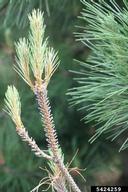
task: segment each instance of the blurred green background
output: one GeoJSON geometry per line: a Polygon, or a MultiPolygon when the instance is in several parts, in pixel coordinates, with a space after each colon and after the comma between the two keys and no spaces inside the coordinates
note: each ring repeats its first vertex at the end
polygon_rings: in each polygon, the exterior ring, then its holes
{"type": "Polygon", "coordinates": [[[58,70],[52,79],[49,88],[49,95],[52,107],[53,114],[61,146],[65,155],[65,161],[71,161],[77,150],[78,152],[70,167],[76,167],[87,170],[82,172],[86,179],[86,184],[75,171],[71,173],[82,188],[84,192],[85,185],[89,186],[92,184],[103,185],[126,184],[125,179],[127,173],[125,168],[126,166],[126,152],[118,153],[118,144],[105,140],[104,136],[100,137],[96,142],[90,145],[88,140],[93,134],[94,127],[92,125],[86,124],[81,120],[83,116],[82,111],[78,111],[76,107],[71,107],[68,101],[69,97],[65,96],[69,88],[75,86],[75,81],[72,79],[76,76],[68,70],[80,71],[80,65],[72,59],[85,60],[89,53],[89,51],[82,43],[75,40],[74,32],[80,30],[75,26],[83,25],[81,20],[76,17],[79,16],[83,6],[79,0],[53,0],[55,1],[41,0],[1,0],[0,3],[0,192],[25,192],[30,190],[35,187],[38,183],[47,174],[39,167],[45,167],[46,163],[43,159],[39,159],[33,155],[28,146],[20,140],[15,131],[15,127],[9,117],[3,112],[4,102],[4,95],[8,85],[13,84],[18,88],[21,97],[22,107],[22,117],[24,123],[28,129],[29,133],[37,142],[41,148],[46,149],[47,145],[44,138],[44,134],[40,118],[34,96],[27,86],[13,69],[13,65],[15,62],[15,55],[14,42],[20,37],[27,35],[28,23],[27,14],[31,12],[33,8],[39,8],[44,12],[45,22],[47,26],[46,36],[49,36],[49,40],[52,46],[59,52],[59,56],[61,63],[58,70]]]}

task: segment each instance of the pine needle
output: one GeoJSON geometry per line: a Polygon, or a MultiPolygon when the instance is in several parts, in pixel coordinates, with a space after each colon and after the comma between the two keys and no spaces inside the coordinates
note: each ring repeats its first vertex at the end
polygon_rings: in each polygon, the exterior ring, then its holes
{"type": "Polygon", "coordinates": [[[127,15],[128,11],[128,2],[124,2],[127,6],[121,9],[114,0],[106,2],[104,0],[97,3],[93,1],[93,3],[88,1],[82,0],[82,3],[86,6],[83,10],[81,18],[86,22],[86,27],[83,27],[83,32],[76,34],[77,39],[83,42],[88,47],[92,50],[91,54],[85,62],[81,62],[82,72],[75,72],[79,74],[77,79],[78,87],[74,88],[70,91],[69,95],[72,95],[72,99],[71,103],[79,106],[82,110],[86,111],[86,115],[84,118],[85,121],[94,125],[95,125],[96,131],[94,135],[90,140],[90,142],[94,142],[100,135],[105,133],[110,135],[113,140],[118,138],[121,134],[123,139],[122,143],[124,143],[121,149],[125,149],[124,145],[127,145],[127,129],[126,129],[128,122],[128,99],[127,101],[128,93],[128,51],[127,47],[128,43],[128,33],[127,29],[128,23],[127,15]]]}
{"type": "Polygon", "coordinates": [[[59,63],[60,63],[57,55],[57,52],[54,51],[54,49],[49,47],[46,52],[45,59],[45,81],[47,85],[49,82],[49,81],[54,73],[58,67],[59,63]]]}
{"type": "Polygon", "coordinates": [[[30,80],[30,75],[29,62],[30,64],[29,57],[29,48],[28,41],[24,38],[22,39],[20,39],[19,42],[18,42],[15,44],[16,48],[17,57],[16,59],[17,65],[14,66],[14,68],[18,74],[22,77],[25,82],[33,89],[33,85],[31,79],[30,80]]]}

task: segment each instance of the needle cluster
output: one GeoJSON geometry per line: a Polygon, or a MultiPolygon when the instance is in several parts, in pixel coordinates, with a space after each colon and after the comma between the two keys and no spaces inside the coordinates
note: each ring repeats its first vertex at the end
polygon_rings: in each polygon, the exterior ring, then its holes
{"type": "Polygon", "coordinates": [[[34,89],[35,81],[40,87],[42,83],[42,80],[46,82],[47,85],[51,77],[56,70],[59,64],[59,60],[57,54],[57,53],[52,47],[48,46],[48,42],[47,38],[44,38],[45,33],[45,29],[46,27],[44,23],[43,14],[38,10],[34,10],[31,15],[28,16],[30,24],[30,28],[29,35],[28,39],[22,38],[16,43],[16,50],[17,56],[16,61],[17,59],[17,64],[15,67],[16,70],[26,83],[30,86],[32,90],[34,89]]]}
{"type": "Polygon", "coordinates": [[[107,1],[103,0],[98,2],[81,0],[85,7],[82,12],[81,17],[86,23],[82,33],[76,34],[78,40],[82,41],[91,51],[90,55],[85,62],[80,62],[83,71],[78,74],[77,82],[79,86],[71,90],[69,94],[72,95],[72,103],[80,106],[80,108],[86,110],[87,115],[84,118],[86,122],[92,122],[96,129],[94,136],[90,140],[91,143],[102,134],[106,133],[110,139],[114,140],[121,136],[122,140],[121,146],[120,150],[125,150],[128,146],[128,139],[127,134],[128,128],[127,123],[128,125],[128,87],[127,83],[128,79],[128,16],[128,3],[124,0],[123,8],[119,7],[115,0],[111,0],[107,1]]]}

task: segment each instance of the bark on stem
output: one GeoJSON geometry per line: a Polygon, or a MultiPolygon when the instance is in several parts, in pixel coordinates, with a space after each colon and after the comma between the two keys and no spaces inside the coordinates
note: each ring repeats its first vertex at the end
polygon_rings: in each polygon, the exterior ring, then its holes
{"type": "Polygon", "coordinates": [[[55,128],[52,115],[51,110],[50,104],[47,96],[47,90],[45,85],[43,83],[42,87],[36,86],[35,89],[35,93],[39,107],[40,112],[42,119],[42,120],[44,124],[44,132],[45,130],[46,139],[48,143],[48,147],[52,150],[54,157],[58,157],[59,153],[59,146],[57,137],[55,128]]]}
{"type": "Polygon", "coordinates": [[[18,134],[21,138],[22,140],[28,143],[28,144],[31,148],[33,152],[34,152],[36,156],[45,158],[49,160],[52,160],[52,157],[43,152],[38,146],[35,141],[35,140],[30,137],[29,138],[28,132],[24,129],[26,128],[21,127],[23,128],[18,128],[20,127],[16,128],[16,130],[18,134]]]}
{"type": "Polygon", "coordinates": [[[45,131],[49,147],[51,149],[54,156],[55,163],[56,163],[59,168],[61,172],[64,176],[68,183],[71,187],[74,192],[81,192],[81,191],[70,174],[69,173],[62,160],[59,151],[59,146],[57,137],[52,115],[49,100],[47,94],[47,89],[45,84],[41,84],[43,85],[41,86],[36,85],[35,88],[35,93],[38,103],[40,111],[41,116],[43,120],[45,128],[45,131]]]}

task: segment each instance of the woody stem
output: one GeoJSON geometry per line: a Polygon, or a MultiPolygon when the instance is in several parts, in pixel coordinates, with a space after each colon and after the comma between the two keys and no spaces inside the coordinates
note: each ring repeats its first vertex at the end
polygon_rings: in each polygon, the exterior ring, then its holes
{"type": "Polygon", "coordinates": [[[63,162],[59,153],[59,145],[57,137],[55,128],[51,111],[51,109],[48,97],[47,96],[47,89],[45,84],[41,84],[43,85],[41,87],[37,86],[35,88],[35,93],[39,107],[41,116],[43,120],[44,123],[46,136],[48,143],[49,148],[52,150],[54,158],[55,158],[55,162],[64,176],[67,181],[71,187],[74,192],[81,192],[81,191],[70,174],[69,173],[63,162]]]}

